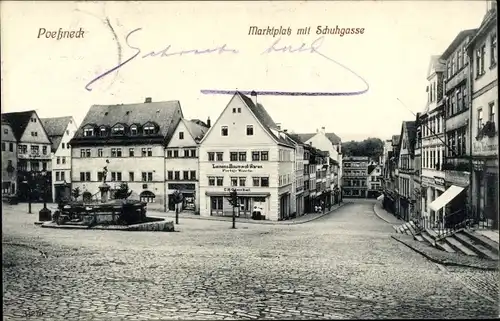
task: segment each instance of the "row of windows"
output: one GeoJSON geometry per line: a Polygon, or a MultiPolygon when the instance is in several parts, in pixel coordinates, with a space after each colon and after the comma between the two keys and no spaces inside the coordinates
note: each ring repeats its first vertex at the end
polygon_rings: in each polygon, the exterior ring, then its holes
{"type": "Polygon", "coordinates": [[[409,197],[410,195],[410,180],[405,178],[400,177],[399,180],[399,194],[404,196],[409,197]]]}
{"type": "MultiPolygon", "coordinates": [[[[252,157],[252,161],[268,161],[269,159],[269,155],[268,151],[252,151],[251,153],[252,157]]],[[[247,159],[247,152],[230,152],[230,161],[246,161],[247,159]]],[[[224,161],[224,152],[208,152],[208,160],[211,161],[224,161]]]]}
{"type": "Polygon", "coordinates": [[[28,171],[28,164],[30,165],[29,170],[32,171],[40,171],[40,167],[42,171],[46,171],[48,167],[46,162],[33,161],[29,162],[25,160],[19,160],[18,163],[18,170],[21,171],[28,171]],[[41,167],[40,165],[41,163],[41,167]]]}
{"type": "MultiPolygon", "coordinates": [[[[26,154],[28,151],[28,145],[23,144],[19,144],[21,145],[18,145],[18,153],[22,154],[26,154]]],[[[32,145],[31,144],[30,149],[31,154],[35,155],[39,155],[40,153],[40,146],[36,145],[32,145]]],[[[43,155],[47,155],[48,151],[48,147],[46,146],[42,146],[42,153],[43,155]]]]}
{"type": "Polygon", "coordinates": [[[359,179],[361,180],[346,180],[345,183],[346,187],[362,187],[366,186],[366,180],[365,180],[359,179]]]}
{"type": "Polygon", "coordinates": [[[465,44],[461,47],[452,55],[450,60],[448,60],[447,65],[447,79],[451,78],[457,73],[465,66],[467,65],[466,50],[466,44],[465,44]]]}
{"type": "MultiPolygon", "coordinates": [[[[122,172],[109,172],[107,178],[106,177],[107,180],[109,176],[110,181],[123,181],[123,179],[122,172]]],[[[153,172],[142,172],[141,175],[141,181],[145,182],[149,181],[153,181],[153,172]]],[[[91,172],[80,172],[80,181],[91,181],[91,172]]],[[[97,181],[102,181],[104,177],[104,172],[100,171],[98,172],[97,173],[97,181]]],[[[128,181],[134,182],[135,180],[135,172],[129,172],[128,181]]]]}
{"type": "MultiPolygon", "coordinates": [[[[9,144],[8,142],[8,150],[9,152],[13,152],[14,150],[14,145],[11,141],[9,144]]],[[[7,149],[7,144],[6,142],[2,142],[2,151],[6,151],[7,149]]]]}
{"type": "Polygon", "coordinates": [[[444,120],[442,116],[433,116],[435,117],[430,117],[422,126],[422,137],[433,136],[438,134],[442,132],[444,128],[443,123],[444,120]]]}
{"type": "Polygon", "coordinates": [[[56,160],[56,164],[66,164],[66,157],[64,156],[60,157],[57,157],[56,160]]]}
{"type": "Polygon", "coordinates": [[[141,134],[146,135],[155,135],[158,131],[158,126],[152,123],[148,123],[143,126],[136,125],[132,125],[128,128],[122,124],[117,124],[110,129],[106,126],[101,126],[96,130],[95,126],[90,125],[86,125],[83,129],[83,133],[84,137],[91,137],[93,136],[106,137],[110,135],[115,136],[122,136],[128,134],[131,136],[137,136],[141,134]]]}
{"type": "MultiPolygon", "coordinates": [[[[174,180],[178,181],[182,179],[181,178],[180,171],[168,171],[167,174],[167,179],[170,180],[174,180]]],[[[182,180],[196,180],[196,171],[183,171],[182,180]]]]}
{"type": "MultiPolygon", "coordinates": [[[[269,178],[267,177],[252,177],[252,186],[255,187],[269,187],[269,178]]],[[[224,177],[220,176],[208,176],[208,185],[211,186],[224,186],[224,177]]],[[[234,187],[239,186],[246,186],[246,177],[230,177],[231,185],[232,186],[234,187]]]]}
{"type": "Polygon", "coordinates": [[[280,149],[279,152],[279,161],[292,161],[292,154],[290,150],[282,149],[280,149]]]}
{"type": "Polygon", "coordinates": [[[285,174],[283,175],[279,175],[279,186],[281,186],[286,185],[291,183],[291,175],[289,174],[285,174]]]}
{"type": "Polygon", "coordinates": [[[422,168],[435,169],[440,170],[442,164],[444,160],[444,147],[441,146],[436,148],[435,147],[422,149],[421,156],[422,154],[422,168]]]}
{"type": "MultiPolygon", "coordinates": [[[[111,147],[109,156],[112,157],[124,157],[124,153],[122,152],[122,148],[112,148],[111,147]]],[[[87,158],[92,157],[92,150],[90,149],[80,149],[80,157],[83,158],[87,158]]],[[[143,157],[149,157],[153,156],[152,149],[153,148],[141,148],[141,154],[139,154],[143,157]]],[[[135,148],[129,148],[128,151],[128,156],[131,157],[135,157],[135,148]]],[[[100,149],[97,149],[97,157],[105,157],[104,155],[104,151],[102,148],[98,148],[100,149]]]]}
{"type": "Polygon", "coordinates": [[[410,160],[409,155],[401,155],[401,163],[400,168],[405,169],[409,169],[413,168],[412,163],[410,160]]]}
{"type": "MultiPolygon", "coordinates": [[[[479,77],[485,74],[485,67],[486,43],[484,43],[476,50],[475,55],[476,59],[475,60],[476,64],[475,68],[476,72],[476,77],[479,77]]],[[[496,33],[491,35],[489,39],[490,51],[490,64],[489,69],[493,68],[497,63],[497,37],[496,33]]]]}
{"type": "MultiPolygon", "coordinates": [[[[252,125],[247,125],[246,128],[246,135],[249,136],[253,136],[254,134],[254,126],[252,125]]],[[[228,136],[229,134],[229,130],[228,126],[223,125],[222,127],[221,125],[221,136],[228,136]]]]}
{"type": "MultiPolygon", "coordinates": [[[[477,126],[478,132],[481,131],[485,123],[485,119],[483,119],[483,110],[481,106],[479,109],[478,107],[477,120],[477,126]]],[[[493,122],[495,121],[495,104],[494,102],[490,102],[488,105],[488,121],[493,122]]]]}
{"type": "Polygon", "coordinates": [[[66,176],[66,172],[64,171],[55,171],[55,181],[65,181],[66,176]]]}
{"type": "Polygon", "coordinates": [[[467,97],[468,91],[466,85],[463,85],[459,87],[450,95],[449,100],[449,102],[447,110],[447,115],[448,117],[455,114],[459,113],[467,109],[469,105],[468,96],[467,97]]]}
{"type": "Polygon", "coordinates": [[[448,156],[453,157],[466,155],[466,144],[467,128],[463,127],[452,131],[449,131],[447,134],[448,145],[450,149],[451,147],[451,151],[448,151],[448,156]]]}
{"type": "Polygon", "coordinates": [[[182,151],[184,153],[182,154],[184,158],[196,158],[197,156],[196,149],[185,149],[183,150],[175,149],[173,150],[167,150],[167,158],[179,158],[181,154],[182,151]]]}

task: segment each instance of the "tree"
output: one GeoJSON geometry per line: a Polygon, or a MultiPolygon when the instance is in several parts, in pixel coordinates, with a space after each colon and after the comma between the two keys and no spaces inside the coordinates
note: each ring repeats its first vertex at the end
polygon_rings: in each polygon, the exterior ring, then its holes
{"type": "Polygon", "coordinates": [[[232,228],[235,228],[235,210],[238,206],[239,208],[238,196],[237,192],[234,188],[230,193],[230,195],[228,199],[229,202],[232,206],[232,228]]]}
{"type": "Polygon", "coordinates": [[[75,187],[75,188],[71,190],[71,195],[75,200],[76,201],[78,197],[82,194],[80,190],[80,187],[75,187]]]}
{"type": "Polygon", "coordinates": [[[127,183],[122,183],[119,188],[114,193],[114,197],[115,199],[119,199],[126,200],[132,194],[132,190],[129,190],[128,185],[127,183]]]}
{"type": "Polygon", "coordinates": [[[384,145],[383,141],[378,138],[368,138],[360,142],[356,141],[352,141],[348,142],[342,144],[342,148],[344,155],[349,156],[367,156],[371,158],[376,161],[378,161],[379,157],[382,156],[383,152],[384,145]]]}
{"type": "Polygon", "coordinates": [[[176,216],[176,224],[179,224],[179,220],[178,216],[179,212],[178,204],[182,203],[184,198],[183,199],[183,194],[179,191],[177,190],[173,192],[173,201],[175,206],[176,216]]]}

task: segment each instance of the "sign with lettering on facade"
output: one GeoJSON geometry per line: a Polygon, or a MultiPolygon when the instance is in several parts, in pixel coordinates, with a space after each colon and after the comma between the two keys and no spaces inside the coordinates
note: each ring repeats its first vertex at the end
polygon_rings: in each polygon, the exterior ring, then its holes
{"type": "Polygon", "coordinates": [[[238,173],[253,172],[254,169],[262,169],[263,167],[262,165],[248,164],[241,165],[227,164],[212,164],[212,168],[215,169],[222,169],[222,172],[233,173],[238,173]]]}
{"type": "Polygon", "coordinates": [[[246,188],[242,187],[237,188],[233,187],[234,188],[224,188],[224,192],[231,192],[235,190],[237,191],[235,192],[250,192],[250,188],[246,188]]]}
{"type": "Polygon", "coordinates": [[[478,153],[489,152],[493,152],[497,151],[498,147],[498,145],[496,144],[492,144],[486,141],[480,141],[478,142],[474,142],[473,145],[473,152],[478,153]]]}
{"type": "Polygon", "coordinates": [[[445,181],[444,178],[435,176],[434,179],[434,183],[437,185],[443,186],[445,185],[445,181]]]}
{"type": "Polygon", "coordinates": [[[455,185],[464,187],[468,186],[470,182],[469,177],[469,173],[465,172],[450,171],[446,171],[445,174],[445,179],[447,183],[455,185]]]}

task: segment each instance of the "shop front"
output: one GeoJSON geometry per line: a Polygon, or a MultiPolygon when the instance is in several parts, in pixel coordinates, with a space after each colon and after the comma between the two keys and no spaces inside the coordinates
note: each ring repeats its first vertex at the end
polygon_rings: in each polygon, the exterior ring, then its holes
{"type": "MultiPolygon", "coordinates": [[[[234,210],[236,216],[244,218],[252,218],[252,214],[254,211],[258,211],[262,217],[268,218],[270,207],[270,193],[262,191],[255,191],[250,188],[236,188],[238,199],[238,203],[234,210]]],[[[209,203],[209,212],[210,216],[233,216],[233,206],[230,201],[230,194],[233,188],[224,188],[219,190],[206,192],[207,199],[209,203]]]]}
{"type": "Polygon", "coordinates": [[[196,211],[196,185],[192,183],[183,184],[177,183],[168,183],[168,209],[171,211],[175,211],[175,199],[174,192],[177,191],[181,193],[183,197],[182,199],[181,206],[179,206],[179,211],[196,211]]]}
{"type": "Polygon", "coordinates": [[[474,168],[472,187],[472,208],[474,220],[479,224],[479,227],[484,227],[498,229],[498,218],[499,214],[498,209],[498,187],[499,183],[498,172],[498,159],[487,158],[477,159],[473,160],[473,170],[474,168]]]}

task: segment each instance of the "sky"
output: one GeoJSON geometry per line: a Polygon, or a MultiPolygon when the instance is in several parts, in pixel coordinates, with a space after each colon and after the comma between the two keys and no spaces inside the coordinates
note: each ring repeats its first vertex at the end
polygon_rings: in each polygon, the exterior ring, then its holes
{"type": "Polygon", "coordinates": [[[340,136],[342,141],[361,140],[370,137],[385,139],[400,133],[402,121],[415,119],[414,113],[424,110],[427,97],[426,91],[428,66],[431,55],[442,54],[458,33],[465,29],[478,28],[486,11],[486,1],[429,1],[253,2],[97,2],[38,2],[1,1],[0,10],[2,23],[1,36],[2,113],[35,109],[41,118],[72,115],[79,124],[92,104],[140,103],[148,96],[154,101],[180,100],[185,118],[211,119],[213,124],[230,99],[230,95],[202,94],[203,89],[259,91],[348,93],[367,91],[362,94],[346,96],[281,96],[259,95],[257,99],[280,126],[296,133],[313,132],[322,127],[340,136]],[[291,29],[291,35],[249,35],[250,26],[291,29]],[[363,34],[316,34],[317,26],[332,28],[364,28],[363,34]],[[84,31],[83,37],[61,39],[45,38],[60,29],[64,31],[84,31]],[[222,48],[225,44],[224,51],[178,54],[182,51],[222,48]],[[309,35],[297,35],[297,29],[311,27],[309,35]],[[120,67],[88,85],[93,80],[122,63],[120,67]],[[284,51],[280,48],[293,48],[294,52],[284,51]]]}

